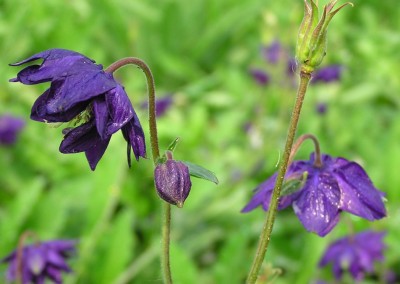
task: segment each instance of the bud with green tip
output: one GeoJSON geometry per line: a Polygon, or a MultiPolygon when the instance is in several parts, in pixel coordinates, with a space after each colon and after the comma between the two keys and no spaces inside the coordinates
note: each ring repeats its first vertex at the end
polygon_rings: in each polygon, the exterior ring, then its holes
{"type": "Polygon", "coordinates": [[[334,15],[344,7],[348,5],[354,6],[349,1],[335,10],[332,11],[337,1],[338,0],[331,0],[324,8],[323,14],[319,20],[318,5],[314,0],[304,0],[305,7],[304,10],[304,17],[299,30],[296,51],[296,57],[302,67],[303,71],[310,73],[314,71],[315,67],[319,66],[323,59],[326,53],[327,37],[327,27],[334,15]]]}
{"type": "Polygon", "coordinates": [[[183,206],[184,202],[188,196],[191,189],[191,183],[189,171],[188,167],[184,163],[172,159],[172,154],[170,151],[167,156],[168,158],[166,162],[158,164],[155,169],[154,173],[155,179],[155,186],[160,197],[167,202],[171,204],[176,205],[180,208],[183,206]]]}

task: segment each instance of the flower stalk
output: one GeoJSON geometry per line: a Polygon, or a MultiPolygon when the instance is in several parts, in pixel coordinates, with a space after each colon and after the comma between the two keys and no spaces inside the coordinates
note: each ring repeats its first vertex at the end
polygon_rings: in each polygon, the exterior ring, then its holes
{"type": "Polygon", "coordinates": [[[319,167],[323,166],[322,165],[320,146],[318,140],[314,135],[310,134],[304,134],[299,137],[294,144],[289,158],[288,166],[290,166],[294,158],[294,157],[302,144],[305,140],[309,139],[313,141],[315,150],[315,157],[314,166],[319,167]]]}
{"type": "MultiPolygon", "coordinates": [[[[154,78],[150,69],[144,61],[138,58],[132,57],[127,57],[119,60],[109,66],[105,71],[111,73],[124,66],[130,64],[135,65],[143,71],[146,77],[148,90],[148,98],[149,102],[148,106],[150,139],[154,167],[157,165],[160,155],[158,139],[156,119],[155,90],[154,78]]],[[[170,253],[169,249],[170,241],[171,211],[171,206],[167,202],[163,202],[163,208],[162,241],[162,254],[161,259],[162,271],[164,282],[169,284],[172,283],[172,279],[170,265],[170,253]]]]}
{"type": "Polygon", "coordinates": [[[284,177],[286,173],[294,139],[296,132],[302,106],[309,82],[312,74],[302,69],[300,73],[300,84],[298,88],[296,99],[292,113],[285,145],[283,157],[279,167],[278,175],[273,192],[269,210],[260,236],[256,254],[246,282],[248,284],[252,284],[256,282],[260,269],[266,253],[271,236],[277,210],[284,177]]]}

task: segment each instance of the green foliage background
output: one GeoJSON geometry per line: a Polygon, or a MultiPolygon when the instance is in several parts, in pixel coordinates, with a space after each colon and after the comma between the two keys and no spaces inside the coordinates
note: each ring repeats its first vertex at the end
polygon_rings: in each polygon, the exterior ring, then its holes
{"type": "MultiPolygon", "coordinates": [[[[161,205],[153,186],[151,159],[141,160],[128,169],[126,161],[126,146],[121,134],[116,134],[95,172],[91,172],[83,154],[65,155],[58,152],[62,128],[54,128],[29,120],[30,107],[34,101],[48,86],[43,85],[29,86],[7,83],[19,69],[7,65],[49,48],[65,48],[80,52],[107,66],[121,57],[134,56],[144,59],[153,70],[159,96],[173,93],[174,105],[159,121],[160,147],[165,148],[178,136],[181,140],[174,157],[205,166],[216,173],[220,181],[219,186],[200,180],[193,180],[192,191],[183,209],[174,208],[172,230],[172,271],[177,283],[243,283],[251,263],[265,214],[260,208],[248,214],[240,213],[256,186],[275,171],[284,142],[288,120],[296,89],[296,82],[285,74],[286,63],[282,61],[277,65],[268,64],[260,54],[260,47],[278,39],[291,53],[294,49],[297,30],[303,14],[302,0],[269,1],[265,0],[148,0],[125,1],[0,0],[0,113],[10,113],[26,118],[27,124],[15,146],[0,148],[0,256],[4,256],[16,247],[20,234],[27,230],[34,231],[41,239],[68,238],[79,239],[79,252],[71,263],[75,273],[65,277],[66,283],[161,283],[159,264],[161,205]],[[259,87],[247,72],[254,66],[271,73],[272,79],[267,87],[259,87]],[[251,132],[244,132],[244,125],[252,124],[251,132]]],[[[274,268],[282,269],[282,273],[275,283],[308,283],[317,278],[332,279],[329,269],[318,270],[317,263],[327,243],[348,233],[348,223],[352,222],[356,232],[369,228],[388,231],[385,241],[388,247],[385,263],[377,267],[381,274],[390,269],[400,274],[399,244],[400,156],[399,137],[400,75],[400,12],[397,1],[354,0],[354,9],[347,8],[337,16],[330,26],[328,52],[323,64],[340,64],[346,67],[339,83],[312,85],[306,98],[298,133],[313,133],[319,138],[323,152],[357,161],[365,168],[376,186],[387,194],[389,218],[373,223],[343,213],[341,223],[325,239],[306,232],[290,208],[279,213],[266,259],[265,274],[270,276],[274,268]],[[327,103],[328,111],[323,117],[315,111],[317,103],[327,103]]],[[[117,73],[118,80],[122,81],[147,132],[147,111],[138,107],[146,97],[145,78],[136,68],[125,68],[117,73]]],[[[313,147],[310,142],[304,146],[297,157],[306,160],[313,147]]],[[[5,271],[5,265],[0,265],[0,279],[5,271]]],[[[376,283],[376,278],[370,277],[370,283],[376,283]]]]}

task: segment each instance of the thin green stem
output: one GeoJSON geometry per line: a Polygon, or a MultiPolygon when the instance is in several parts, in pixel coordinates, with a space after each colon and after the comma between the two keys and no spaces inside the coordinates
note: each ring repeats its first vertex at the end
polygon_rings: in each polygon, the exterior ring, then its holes
{"type": "Polygon", "coordinates": [[[288,165],[289,158],[291,153],[293,143],[303,102],[309,82],[311,77],[311,73],[306,72],[302,69],[300,73],[300,84],[297,93],[297,95],[291,118],[282,160],[280,165],[276,182],[272,195],[270,206],[259,240],[257,251],[247,279],[246,283],[251,284],[256,282],[257,278],[269,244],[277,210],[280,195],[282,186],[288,165]]]}
{"type": "MultiPolygon", "coordinates": [[[[118,69],[126,65],[131,64],[135,65],[143,71],[146,77],[147,81],[148,93],[149,119],[150,141],[154,165],[157,165],[160,154],[158,142],[157,126],[156,121],[155,92],[155,87],[154,78],[150,69],[144,61],[138,58],[128,57],[117,61],[109,66],[105,71],[109,73],[113,73],[118,69]]],[[[162,244],[162,255],[161,260],[164,283],[172,284],[172,279],[170,265],[170,257],[169,253],[170,237],[171,213],[171,205],[163,201],[163,214],[162,235],[163,239],[162,244]]]]}

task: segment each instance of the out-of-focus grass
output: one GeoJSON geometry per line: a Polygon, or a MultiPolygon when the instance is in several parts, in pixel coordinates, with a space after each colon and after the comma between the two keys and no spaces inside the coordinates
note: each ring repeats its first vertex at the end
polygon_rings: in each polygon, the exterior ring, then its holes
{"type": "MultiPolygon", "coordinates": [[[[91,172],[83,154],[63,155],[57,151],[62,137],[61,128],[54,128],[29,120],[30,106],[46,86],[26,86],[8,83],[19,69],[6,65],[45,49],[58,47],[76,50],[106,66],[121,57],[134,56],[144,59],[154,71],[158,94],[174,93],[174,105],[159,121],[160,146],[165,149],[176,136],[182,138],[174,157],[203,165],[215,172],[221,181],[217,187],[204,181],[193,180],[193,188],[184,208],[173,210],[172,239],[172,270],[177,283],[242,283],[250,265],[265,214],[261,209],[245,215],[239,213],[250,197],[253,188],[275,171],[284,140],[291,107],[296,89],[292,80],[285,75],[285,63],[270,66],[259,54],[260,47],[278,39],[292,52],[295,44],[297,28],[302,16],[302,1],[221,0],[83,1],[17,1],[2,0],[0,4],[0,83],[0,113],[12,113],[26,118],[28,122],[15,147],[0,148],[0,255],[5,255],[16,246],[19,235],[25,230],[34,230],[42,239],[63,238],[80,238],[79,251],[72,264],[75,272],[67,277],[67,283],[130,283],[161,282],[157,250],[160,240],[160,203],[153,188],[151,159],[134,163],[132,169],[127,169],[124,139],[118,134],[114,136],[107,151],[95,172],[91,172]],[[262,67],[272,75],[272,82],[266,87],[257,86],[247,72],[252,67],[262,67]],[[244,132],[244,125],[252,124],[252,131],[244,132]]],[[[370,228],[388,231],[385,269],[399,269],[399,219],[400,149],[399,99],[400,25],[396,1],[356,0],[354,9],[346,9],[337,16],[330,27],[328,51],[324,64],[335,63],[346,66],[341,82],[325,85],[312,85],[306,99],[298,133],[313,133],[319,137],[323,152],[357,161],[364,166],[377,187],[387,193],[389,218],[373,223],[350,217],[357,231],[370,228]],[[323,117],[314,110],[319,102],[327,103],[328,111],[323,117]]],[[[331,279],[328,269],[320,272],[315,266],[327,242],[347,233],[346,225],[342,222],[326,239],[306,233],[290,208],[279,213],[266,263],[283,271],[276,283],[306,283],[319,277],[331,279]]],[[[126,68],[117,72],[117,77],[124,85],[134,104],[138,106],[147,97],[144,76],[134,68],[126,68]]],[[[147,134],[146,111],[135,107],[147,134]]],[[[312,148],[306,144],[297,157],[307,159],[312,148]]],[[[0,268],[0,278],[5,269],[3,264],[0,268]]]]}

